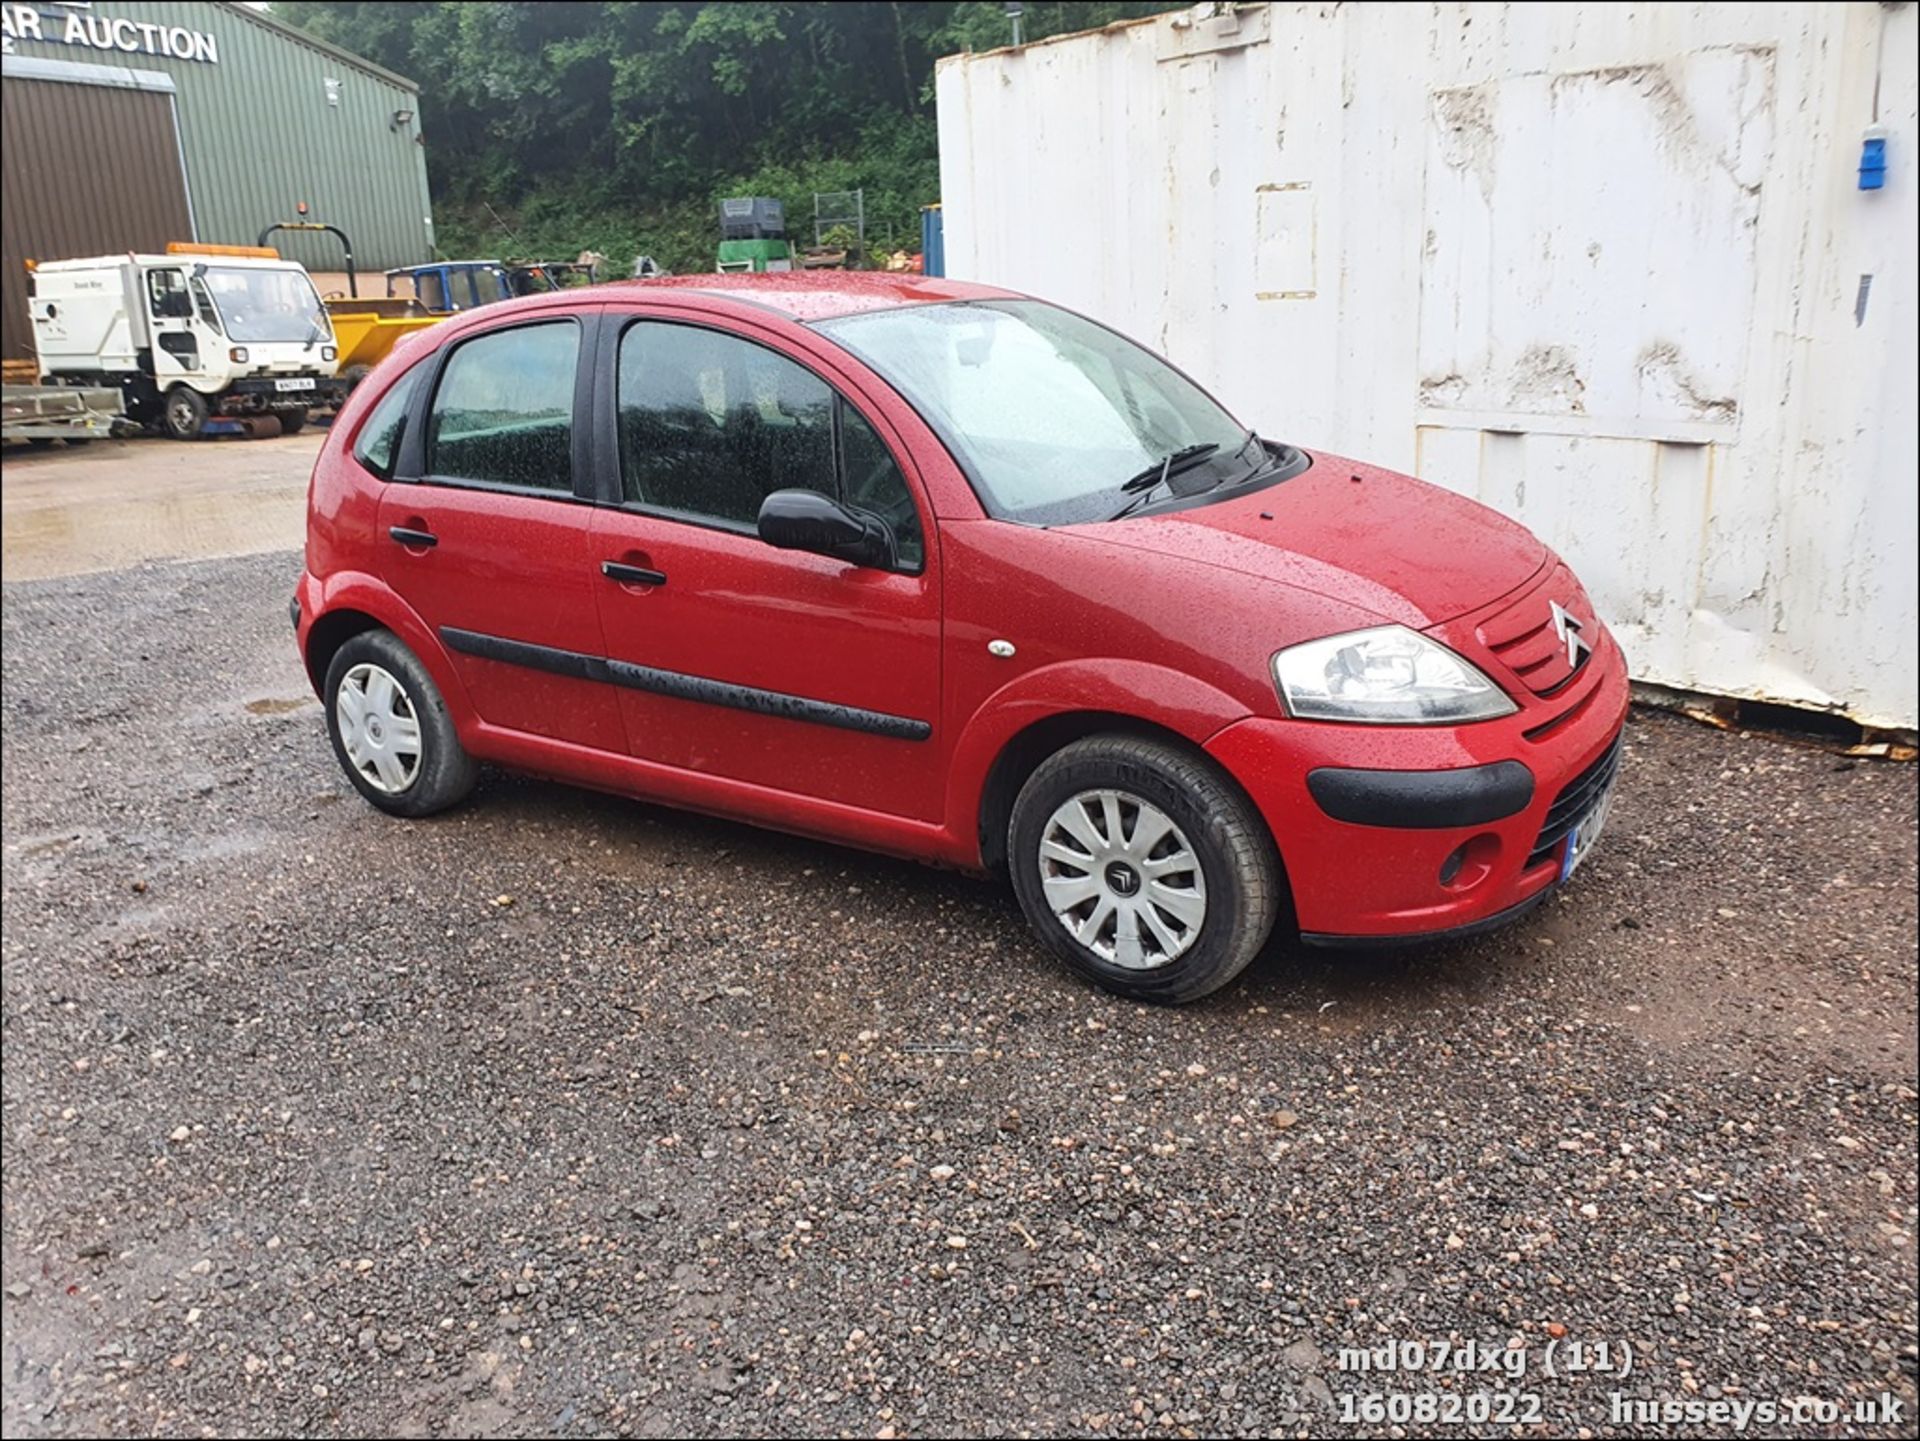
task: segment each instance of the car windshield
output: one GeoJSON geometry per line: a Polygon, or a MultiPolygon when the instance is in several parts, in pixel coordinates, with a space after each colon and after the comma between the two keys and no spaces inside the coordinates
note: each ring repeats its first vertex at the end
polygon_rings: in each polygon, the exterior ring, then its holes
{"type": "Polygon", "coordinates": [[[897,387],[952,449],[995,516],[1036,524],[1064,524],[1104,519],[1175,492],[1186,495],[1250,475],[1269,461],[1244,428],[1196,385],[1152,353],[1094,322],[1038,300],[997,300],[913,306],[838,318],[816,325],[897,387]]]}
{"type": "Polygon", "coordinates": [[[204,278],[230,339],[238,343],[309,342],[331,341],[332,336],[326,313],[307,275],[301,270],[213,266],[207,269],[204,278]]]}

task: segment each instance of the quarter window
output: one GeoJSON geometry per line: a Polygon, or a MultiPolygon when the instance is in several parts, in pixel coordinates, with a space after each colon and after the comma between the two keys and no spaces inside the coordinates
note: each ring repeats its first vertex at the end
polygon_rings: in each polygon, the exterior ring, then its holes
{"type": "Polygon", "coordinates": [[[571,442],[578,335],[576,324],[566,320],[491,332],[461,343],[447,362],[436,389],[427,427],[426,463],[429,476],[567,493],[572,491],[571,442]]]}
{"type": "Polygon", "coordinates": [[[812,489],[878,515],[893,526],[902,567],[918,571],[925,557],[919,518],[907,483],[881,440],[864,418],[817,375],[774,351],[736,336],[694,326],[639,321],[623,335],[618,356],[617,409],[623,498],[631,504],[668,510],[738,528],[753,528],[766,496],[781,489],[812,489]]]}

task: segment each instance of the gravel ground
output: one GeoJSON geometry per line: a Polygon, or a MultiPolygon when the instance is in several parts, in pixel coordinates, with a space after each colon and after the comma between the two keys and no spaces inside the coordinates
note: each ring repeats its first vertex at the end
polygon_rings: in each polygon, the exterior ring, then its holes
{"type": "MultiPolygon", "coordinates": [[[[1179,1011],[1116,1002],[1065,977],[1029,940],[1009,897],[990,884],[533,781],[492,775],[459,812],[413,825],[378,817],[337,773],[285,627],[296,556],[280,554],[8,585],[4,613],[4,1427],[11,1434],[1339,1434],[1357,1397],[1436,1390],[1441,1377],[1343,1373],[1340,1349],[1413,1339],[1526,1345],[1526,1377],[1445,1377],[1452,1391],[1537,1392],[1545,1432],[1621,1433],[1607,1398],[1898,1397],[1915,1406],[1915,772],[1636,712],[1613,830],[1573,887],[1518,930],[1419,954],[1327,955],[1277,947],[1226,993],[1179,1011]],[[1632,1374],[1542,1375],[1550,1339],[1630,1345],[1632,1374]]],[[[1751,1434],[1875,1434],[1873,1428],[1801,1424],[1751,1434]]]]}

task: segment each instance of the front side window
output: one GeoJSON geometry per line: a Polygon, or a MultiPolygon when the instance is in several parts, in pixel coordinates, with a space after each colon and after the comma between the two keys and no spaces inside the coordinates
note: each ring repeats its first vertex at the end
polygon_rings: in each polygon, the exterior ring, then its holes
{"type": "Polygon", "coordinates": [[[427,417],[426,464],[430,477],[572,493],[571,451],[578,327],[569,320],[492,331],[461,343],[445,364],[427,417]]]}
{"type": "Polygon", "coordinates": [[[812,373],[766,347],[715,331],[677,324],[641,322],[628,328],[620,344],[617,389],[623,495],[627,501],[752,528],[766,495],[781,489],[802,488],[837,495],[833,447],[833,391],[812,373]]]}
{"type": "Polygon", "coordinates": [[[318,296],[304,271],[293,269],[266,269],[208,266],[203,278],[230,339],[238,343],[281,343],[316,344],[333,340],[331,327],[318,296]]]}
{"type": "Polygon", "coordinates": [[[908,484],[882,441],[860,412],[813,372],[769,348],[719,331],[663,322],[638,322],[623,335],[618,359],[617,404],[623,499],[747,530],[755,526],[765,497],[781,489],[811,489],[883,518],[893,528],[901,567],[918,571],[926,551],[920,521],[908,484]]]}
{"type": "Polygon", "coordinates": [[[1043,302],[1015,300],[918,305],[842,317],[815,326],[887,379],[929,420],[973,477],[991,514],[1037,524],[1073,523],[1107,518],[1139,496],[1124,484],[1173,456],[1181,458],[1178,485],[1182,494],[1249,477],[1270,463],[1253,436],[1196,386],[1158,357],[1099,325],[1043,302]]]}
{"type": "Polygon", "coordinates": [[[157,318],[185,318],[191,315],[191,303],[188,296],[184,274],[179,269],[158,269],[148,272],[149,307],[151,315],[157,318]]]}
{"type": "Polygon", "coordinates": [[[417,365],[411,369],[383,395],[362,427],[354,451],[355,458],[365,468],[383,479],[390,479],[396,462],[421,367],[417,365]]]}
{"type": "Polygon", "coordinates": [[[898,558],[904,568],[918,571],[924,562],[924,541],[920,520],[904,476],[878,434],[858,411],[842,402],[842,443],[844,470],[844,498],[847,503],[883,517],[894,530],[898,558]]]}

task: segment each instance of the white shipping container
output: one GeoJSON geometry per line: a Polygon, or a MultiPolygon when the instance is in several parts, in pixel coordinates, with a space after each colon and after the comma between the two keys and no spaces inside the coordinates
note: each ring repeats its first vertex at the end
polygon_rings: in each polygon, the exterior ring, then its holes
{"type": "Polygon", "coordinates": [[[1519,517],[1572,562],[1623,644],[1639,680],[1843,712],[1868,725],[1912,729],[1920,709],[1920,460],[1916,423],[1916,6],[1865,4],[1214,4],[1080,36],[942,61],[937,88],[947,273],[1025,290],[1086,312],[1162,350],[1263,433],[1408,470],[1519,517]],[[1863,136],[1876,124],[1887,134],[1885,188],[1858,188],[1863,136]]]}

